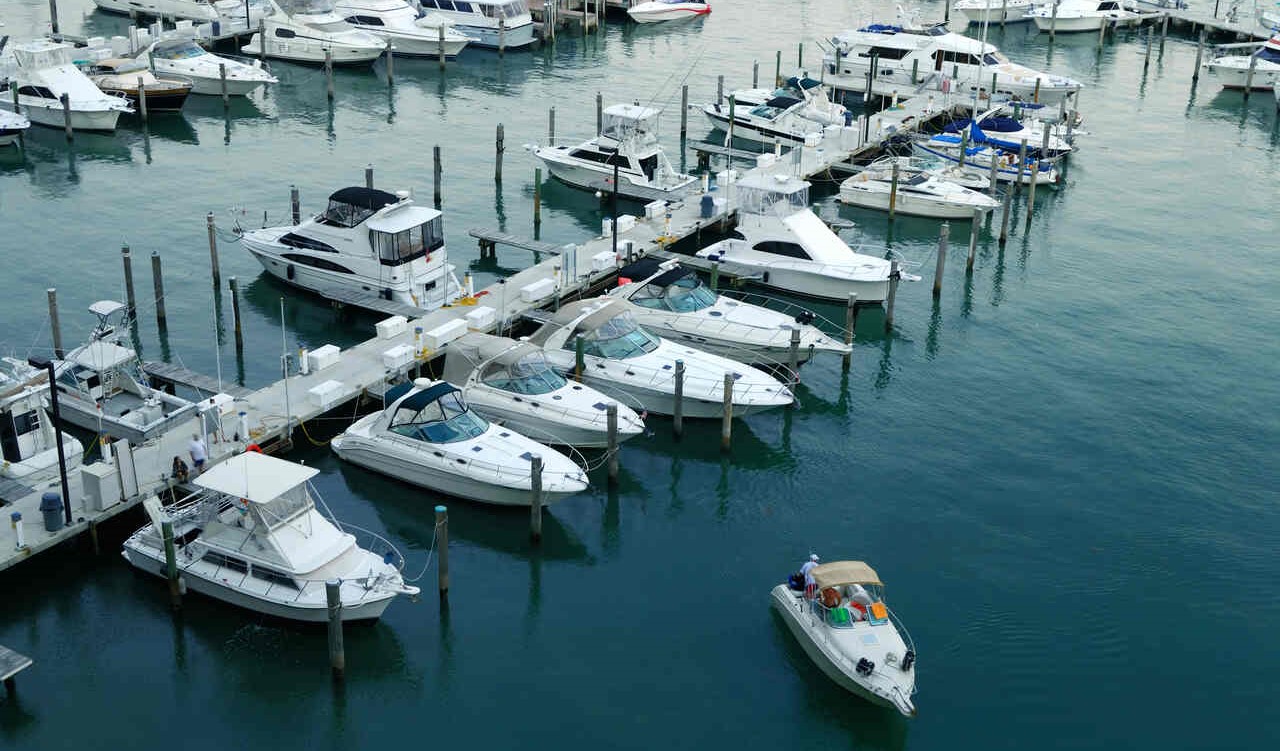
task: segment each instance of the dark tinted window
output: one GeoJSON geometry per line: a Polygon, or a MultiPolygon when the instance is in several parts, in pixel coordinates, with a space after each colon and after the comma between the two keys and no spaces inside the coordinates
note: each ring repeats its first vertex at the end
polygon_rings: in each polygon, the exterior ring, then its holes
{"type": "Polygon", "coordinates": [[[294,38],[296,35],[294,31],[284,28],[278,28],[274,31],[276,36],[282,38],[294,38]]]}
{"type": "Polygon", "coordinates": [[[279,242],[284,245],[291,247],[306,249],[324,252],[337,253],[336,249],[329,245],[320,241],[312,239],[290,232],[280,238],[279,242]]]}
{"type": "Polygon", "coordinates": [[[756,244],[753,249],[763,252],[788,257],[808,260],[812,260],[801,246],[795,243],[780,241],[765,241],[756,244]]]}
{"type": "Polygon", "coordinates": [[[350,269],[325,259],[306,256],[300,254],[286,253],[281,256],[289,261],[300,264],[338,273],[349,274],[353,273],[350,269]]]}

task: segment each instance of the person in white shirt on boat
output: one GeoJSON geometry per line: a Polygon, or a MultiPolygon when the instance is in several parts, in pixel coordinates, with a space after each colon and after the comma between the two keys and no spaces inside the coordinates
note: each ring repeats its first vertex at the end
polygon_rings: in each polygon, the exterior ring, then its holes
{"type": "Polygon", "coordinates": [[[811,597],[816,587],[816,582],[812,574],[812,569],[818,565],[820,557],[816,554],[810,554],[809,560],[804,563],[799,571],[804,578],[805,592],[807,597],[811,597]]]}

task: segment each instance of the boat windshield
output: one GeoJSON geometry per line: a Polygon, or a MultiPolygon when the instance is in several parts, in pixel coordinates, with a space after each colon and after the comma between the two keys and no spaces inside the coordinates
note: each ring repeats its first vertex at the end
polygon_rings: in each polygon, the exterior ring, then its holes
{"type": "Polygon", "coordinates": [[[776,190],[760,185],[743,182],[733,186],[738,194],[739,206],[742,211],[753,214],[786,216],[808,207],[808,184],[799,187],[784,184],[776,190]]]}
{"type": "Polygon", "coordinates": [[[286,11],[292,14],[312,14],[316,15],[334,12],[334,4],[333,0],[291,0],[286,5],[286,11]]]}
{"type": "Polygon", "coordinates": [[[497,4],[478,4],[482,12],[486,17],[495,18],[513,18],[528,13],[527,7],[524,0],[514,0],[513,2],[509,2],[497,4]]]}
{"type": "MultiPolygon", "coordinates": [[[[637,324],[633,316],[628,312],[623,312],[590,331],[581,334],[584,344],[584,353],[608,359],[625,359],[639,356],[657,349],[660,341],[637,324]]],[[[570,338],[566,343],[565,349],[575,349],[574,339],[570,338]]]]}
{"type": "Polygon", "coordinates": [[[643,307],[658,310],[666,309],[679,313],[693,312],[713,306],[718,296],[691,274],[665,286],[650,284],[632,296],[632,302],[643,307]]]}
{"type": "Polygon", "coordinates": [[[541,351],[526,354],[515,362],[506,364],[494,363],[487,368],[481,379],[484,384],[501,390],[518,394],[539,395],[554,392],[566,385],[566,379],[553,369],[541,351]]]}
{"type": "Polygon", "coordinates": [[[370,230],[370,241],[382,265],[391,266],[401,265],[410,261],[427,256],[430,251],[438,249],[444,245],[444,239],[442,225],[442,216],[438,216],[423,224],[395,233],[370,230]]]}
{"type": "Polygon", "coordinates": [[[1261,60],[1270,62],[1280,64],[1280,50],[1273,49],[1264,46],[1264,47],[1260,49],[1256,56],[1261,60]]]}
{"type": "Polygon", "coordinates": [[[983,57],[983,64],[992,66],[1004,64],[1009,62],[1009,60],[1003,53],[996,51],[997,52],[986,53],[983,57]]]}
{"type": "Polygon", "coordinates": [[[481,436],[488,427],[488,423],[468,409],[457,390],[446,393],[416,410],[402,408],[398,410],[389,427],[391,431],[406,437],[431,443],[449,443],[481,436]]]}
{"type": "Polygon", "coordinates": [[[206,54],[204,50],[192,40],[186,39],[180,41],[164,42],[157,44],[153,51],[154,56],[161,59],[176,60],[188,59],[200,57],[206,54]]]}

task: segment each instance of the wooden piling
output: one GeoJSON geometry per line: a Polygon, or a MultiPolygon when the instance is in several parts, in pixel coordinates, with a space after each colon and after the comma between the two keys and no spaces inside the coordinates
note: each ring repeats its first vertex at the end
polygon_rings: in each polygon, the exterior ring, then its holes
{"type": "Polygon", "coordinates": [[[54,351],[55,356],[60,359],[65,357],[62,340],[59,318],[56,288],[48,288],[46,291],[54,351]]]}
{"type": "Polygon", "coordinates": [[[683,392],[685,372],[685,367],[683,359],[677,359],[675,363],[673,391],[673,432],[676,438],[682,437],[683,429],[683,392]]]}
{"type": "Polygon", "coordinates": [[[64,117],[64,128],[67,141],[73,141],[73,135],[72,118],[70,106],[69,95],[64,92],[59,98],[62,106],[64,117]]]}
{"type": "Polygon", "coordinates": [[[1162,16],[1159,48],[1159,52],[1163,53],[1164,46],[1166,39],[1169,25],[1170,15],[1167,11],[1162,16]]]}
{"type": "Polygon", "coordinates": [[[681,100],[680,129],[680,136],[682,140],[686,137],[687,133],[688,103],[688,84],[682,86],[681,100]]]}
{"type": "Polygon", "coordinates": [[[548,144],[554,146],[555,138],[555,132],[556,110],[555,105],[549,108],[548,121],[548,144]]]}
{"type": "Polygon", "coordinates": [[[989,170],[989,178],[988,195],[993,197],[996,195],[999,173],[999,160],[994,150],[989,150],[990,165],[989,170]]]}
{"type": "Polygon", "coordinates": [[[394,52],[392,42],[388,39],[385,49],[386,65],[386,79],[389,87],[394,85],[394,52]]]}
{"type": "Polygon", "coordinates": [[[1002,0],[1001,6],[1002,10],[1000,25],[1001,29],[1004,29],[1006,26],[1007,14],[1007,0],[1002,0]]]}
{"type": "Polygon", "coordinates": [[[950,229],[949,222],[944,221],[941,225],[936,257],[935,276],[934,283],[932,291],[933,297],[938,298],[941,294],[942,283],[945,265],[946,254],[948,249],[950,229]]]}
{"type": "Polygon", "coordinates": [[[374,169],[372,164],[368,164],[365,169],[365,180],[366,188],[372,190],[374,186],[374,169]]]}
{"type": "Polygon", "coordinates": [[[975,260],[977,244],[984,212],[980,209],[974,208],[973,213],[966,265],[966,275],[971,275],[973,271],[975,260]]]}
{"type": "Polygon", "coordinates": [[[237,277],[233,276],[229,278],[229,285],[231,296],[233,319],[233,324],[235,345],[238,351],[243,348],[243,344],[242,321],[240,309],[240,292],[237,277]]]}
{"type": "MultiPolygon", "coordinates": [[[[844,341],[845,345],[851,347],[855,337],[857,293],[849,293],[846,311],[846,316],[844,332],[844,341]]],[[[842,369],[848,370],[851,364],[851,351],[842,355],[842,369]]]]}
{"type": "Polygon", "coordinates": [[[438,211],[442,205],[442,160],[441,147],[437,145],[433,147],[433,192],[434,206],[438,211]]]}
{"type": "Polygon", "coordinates": [[[967,157],[966,151],[967,152],[969,141],[969,128],[967,127],[961,129],[961,136],[960,147],[958,157],[958,165],[961,169],[965,166],[967,157]]]}
{"type": "Polygon", "coordinates": [[[804,44],[801,40],[798,44],[797,57],[797,65],[800,70],[803,71],[804,63],[804,44]]]}
{"type": "Polygon", "coordinates": [[[892,165],[888,213],[888,219],[891,227],[895,217],[896,205],[900,175],[900,166],[896,159],[895,159],[892,165]]]}
{"type": "Polygon", "coordinates": [[[608,481],[610,485],[617,485],[619,472],[618,449],[618,405],[615,401],[606,405],[607,429],[607,465],[608,481]]]}
{"type": "Polygon", "coordinates": [[[148,122],[148,107],[146,97],[146,85],[142,76],[138,76],[137,80],[139,111],[140,116],[143,123],[148,122]]]}
{"type": "Polygon", "coordinates": [[[343,635],[342,615],[341,582],[336,579],[330,579],[325,582],[328,628],[328,645],[329,659],[332,673],[334,680],[340,680],[344,677],[345,669],[345,655],[343,635]]]}
{"type": "Polygon", "coordinates": [[[1206,30],[1202,27],[1199,32],[1196,51],[1196,55],[1192,77],[1193,85],[1197,82],[1200,74],[1204,47],[1206,39],[1206,30]]]}
{"type": "Polygon", "coordinates": [[[724,375],[723,390],[722,424],[721,429],[721,451],[730,451],[731,442],[733,407],[733,395],[734,377],[732,373],[726,372],[724,375]]]}
{"type": "Polygon", "coordinates": [[[161,521],[161,530],[165,559],[165,573],[168,584],[172,609],[177,610],[181,608],[181,589],[177,566],[174,533],[171,519],[166,518],[161,521]]]}
{"type": "Polygon", "coordinates": [[[294,185],[290,185],[290,203],[292,224],[297,225],[301,223],[300,200],[300,196],[299,189],[294,185]]]}
{"type": "Polygon", "coordinates": [[[775,88],[781,86],[782,81],[781,74],[781,50],[776,51],[775,68],[775,88]]]}
{"type": "Polygon", "coordinates": [[[226,67],[225,63],[219,63],[219,73],[221,93],[222,102],[225,109],[229,107],[229,97],[227,81],[226,67]]]}
{"type": "Polygon", "coordinates": [[[541,224],[541,196],[542,174],[541,168],[535,168],[533,203],[533,215],[535,228],[541,224]]]}
{"type": "Polygon", "coordinates": [[[1038,180],[1040,168],[1040,160],[1038,159],[1033,162],[1030,175],[1030,183],[1027,194],[1027,212],[1025,222],[1026,227],[1030,227],[1032,221],[1036,188],[1036,184],[1038,180]]]}
{"type": "Polygon", "coordinates": [[[1058,16],[1058,3],[1056,0],[1051,3],[1052,7],[1051,11],[1050,30],[1050,36],[1049,38],[1051,43],[1055,41],[1056,33],[1056,24],[1058,16]]]}
{"type": "Polygon", "coordinates": [[[49,0],[49,4],[51,23],[51,32],[55,35],[60,33],[56,0],[49,0]]]}
{"type": "Polygon", "coordinates": [[[540,541],[542,536],[542,522],[543,490],[542,485],[543,475],[543,458],[537,454],[533,454],[530,461],[531,465],[531,536],[534,542],[540,541]]]}
{"type": "Polygon", "coordinates": [[[596,95],[596,115],[597,135],[602,134],[603,122],[603,106],[602,93],[598,91],[596,95]]]}
{"type": "Polygon", "coordinates": [[[585,341],[581,335],[576,335],[574,342],[575,357],[574,364],[574,380],[581,383],[583,379],[583,374],[585,370],[585,353],[584,351],[585,341]]]}
{"type": "Polygon", "coordinates": [[[891,260],[891,268],[888,283],[888,294],[886,300],[886,305],[885,328],[886,332],[890,331],[893,325],[896,294],[900,279],[899,260],[891,260]]]}
{"type": "Polygon", "coordinates": [[[325,49],[324,66],[324,71],[326,82],[326,93],[328,100],[332,101],[335,97],[334,73],[333,68],[332,53],[331,49],[325,49]]]}
{"type": "Polygon", "coordinates": [[[162,330],[167,327],[167,318],[161,257],[157,250],[151,254],[151,264],[153,276],[153,289],[155,304],[155,312],[158,328],[162,330]]]}
{"type": "Polygon", "coordinates": [[[216,231],[213,212],[208,212],[206,218],[208,242],[210,255],[212,279],[215,285],[220,284],[220,263],[219,265],[216,231]]]}
{"type": "Polygon", "coordinates": [[[752,75],[752,88],[759,88],[759,60],[753,60],[752,75]]]}
{"type": "Polygon", "coordinates": [[[448,520],[447,507],[443,505],[438,505],[434,507],[436,528],[435,535],[435,544],[437,551],[438,590],[441,598],[446,598],[449,590],[448,527],[448,520]]]}
{"type": "Polygon", "coordinates": [[[1024,171],[1026,167],[1027,145],[1027,139],[1023,138],[1020,142],[1018,168],[1015,184],[1012,192],[1016,193],[1021,190],[1024,175],[1024,171]]]}
{"type": "Polygon", "coordinates": [[[126,298],[127,311],[126,315],[132,319],[135,315],[137,310],[131,259],[131,251],[127,244],[122,246],[121,251],[126,298]]]}
{"type": "Polygon", "coordinates": [[[724,76],[720,74],[717,78],[717,89],[716,100],[717,104],[723,102],[724,96],[724,76]]]}
{"type": "Polygon", "coordinates": [[[504,139],[504,126],[501,122],[496,125],[495,140],[495,157],[494,182],[500,184],[502,181],[502,168],[503,154],[505,150],[504,139]]]}
{"type": "Polygon", "coordinates": [[[1243,100],[1247,104],[1251,92],[1258,59],[1258,55],[1250,55],[1250,59],[1243,93],[1243,100]]]}
{"type": "Polygon", "coordinates": [[[498,53],[500,57],[505,56],[505,42],[506,26],[505,17],[500,17],[498,20],[498,53]]]}
{"type": "Polygon", "coordinates": [[[258,26],[259,52],[259,61],[265,64],[266,58],[267,37],[265,30],[265,20],[260,18],[258,26]]]}
{"type": "MultiPolygon", "coordinates": [[[[790,330],[789,355],[788,365],[792,375],[793,383],[800,383],[799,364],[799,350],[801,337],[801,333],[798,324],[790,330]]],[[[794,401],[792,404],[787,406],[794,406],[794,401]]]]}
{"type": "Polygon", "coordinates": [[[437,56],[439,68],[443,71],[446,65],[445,40],[445,28],[443,24],[438,27],[438,45],[437,56]]]}
{"type": "Polygon", "coordinates": [[[1012,200],[1012,190],[1006,190],[1003,196],[1003,209],[1002,214],[1001,227],[998,239],[999,244],[1002,246],[1006,243],[1008,235],[1008,228],[1010,212],[1012,200]]]}

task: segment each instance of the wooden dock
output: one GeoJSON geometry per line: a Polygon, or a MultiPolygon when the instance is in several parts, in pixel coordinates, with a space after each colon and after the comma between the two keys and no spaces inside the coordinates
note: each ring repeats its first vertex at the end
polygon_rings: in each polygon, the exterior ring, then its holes
{"type": "Polygon", "coordinates": [[[0,644],[0,681],[11,694],[15,689],[15,676],[32,665],[33,660],[0,644]]]}
{"type": "Polygon", "coordinates": [[[194,390],[203,395],[211,395],[223,393],[238,397],[246,396],[252,392],[248,389],[234,384],[220,384],[213,378],[197,373],[179,365],[161,362],[145,362],[142,369],[152,381],[165,386],[183,386],[194,390]]]}

